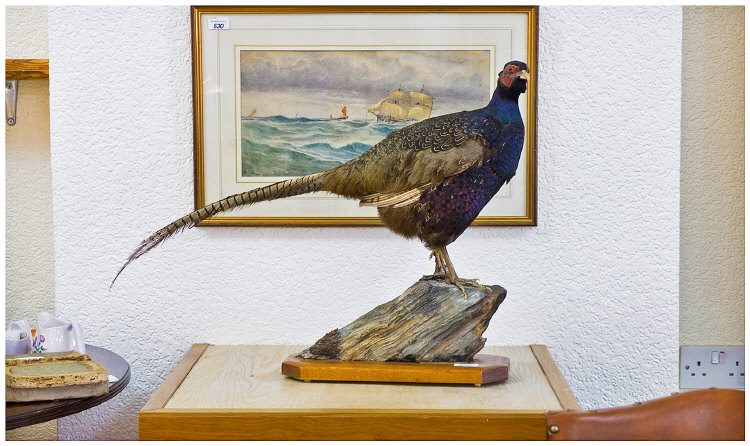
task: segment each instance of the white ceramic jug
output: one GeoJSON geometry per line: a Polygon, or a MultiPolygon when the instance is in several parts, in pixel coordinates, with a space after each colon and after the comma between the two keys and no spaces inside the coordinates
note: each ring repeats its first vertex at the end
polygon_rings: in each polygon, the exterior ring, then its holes
{"type": "Polygon", "coordinates": [[[34,338],[33,347],[36,352],[66,352],[74,350],[81,354],[85,354],[85,344],[82,329],[79,323],[70,321],[64,321],[46,312],[42,312],[38,314],[38,328],[34,338]]]}
{"type": "Polygon", "coordinates": [[[25,320],[11,322],[6,332],[5,354],[8,355],[29,353],[32,352],[32,338],[29,323],[25,320]]]}

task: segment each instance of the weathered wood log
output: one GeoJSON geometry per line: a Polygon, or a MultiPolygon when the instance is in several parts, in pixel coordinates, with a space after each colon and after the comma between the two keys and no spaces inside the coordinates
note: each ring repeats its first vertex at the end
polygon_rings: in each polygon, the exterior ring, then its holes
{"type": "Polygon", "coordinates": [[[475,354],[483,348],[486,340],[480,336],[486,329],[491,318],[506,295],[506,290],[498,285],[487,288],[465,285],[466,296],[457,286],[425,276],[396,298],[375,308],[344,327],[329,332],[313,345],[299,354],[300,358],[311,359],[353,361],[459,362],[470,362],[475,354]]]}

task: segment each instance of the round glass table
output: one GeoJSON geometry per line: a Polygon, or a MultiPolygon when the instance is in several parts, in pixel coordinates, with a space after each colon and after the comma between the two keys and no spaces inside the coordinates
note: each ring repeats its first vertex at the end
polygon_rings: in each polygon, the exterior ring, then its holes
{"type": "Polygon", "coordinates": [[[6,430],[37,424],[77,413],[100,404],[114,397],[126,387],[130,379],[130,366],[123,358],[107,349],[86,344],[86,352],[92,360],[104,367],[116,380],[110,379],[108,394],[93,397],[45,401],[23,402],[14,402],[6,403],[6,430]]]}

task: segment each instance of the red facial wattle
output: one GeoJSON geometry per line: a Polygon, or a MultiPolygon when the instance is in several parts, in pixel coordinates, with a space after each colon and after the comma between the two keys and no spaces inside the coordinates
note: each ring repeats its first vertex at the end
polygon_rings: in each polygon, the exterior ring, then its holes
{"type": "Polygon", "coordinates": [[[504,71],[501,76],[500,80],[501,82],[504,86],[509,88],[513,82],[514,76],[506,71],[504,71]]]}
{"type": "Polygon", "coordinates": [[[501,74],[500,79],[501,83],[506,87],[510,87],[519,69],[516,65],[508,65],[501,74]]]}

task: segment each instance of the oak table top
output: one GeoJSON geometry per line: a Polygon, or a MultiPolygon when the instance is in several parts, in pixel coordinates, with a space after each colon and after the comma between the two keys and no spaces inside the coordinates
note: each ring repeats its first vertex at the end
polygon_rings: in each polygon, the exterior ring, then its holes
{"type": "Polygon", "coordinates": [[[411,440],[460,440],[547,439],[545,412],[580,408],[545,346],[485,347],[480,353],[510,357],[510,370],[508,381],[480,386],[388,383],[304,382],[281,375],[281,364],[289,355],[300,351],[307,346],[212,345],[195,344],[139,413],[140,440],[411,440]]]}

